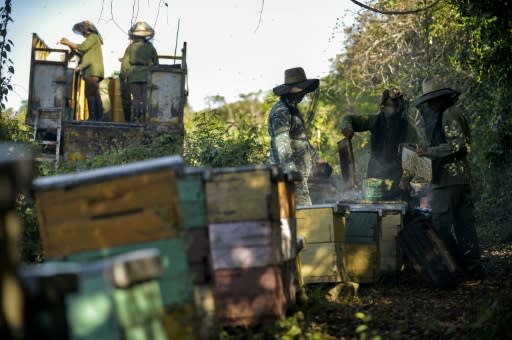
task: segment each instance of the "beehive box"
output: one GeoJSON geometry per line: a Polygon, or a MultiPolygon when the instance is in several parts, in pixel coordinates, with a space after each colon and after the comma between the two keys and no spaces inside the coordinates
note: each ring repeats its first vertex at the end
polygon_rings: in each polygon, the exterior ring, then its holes
{"type": "Polygon", "coordinates": [[[119,166],[114,166],[71,174],[36,179],[33,183],[38,209],[38,217],[45,258],[52,258],[95,249],[103,249],[178,236],[183,228],[176,184],[176,174],[182,169],[183,159],[178,156],[173,156],[119,166]]]}
{"type": "Polygon", "coordinates": [[[173,238],[136,244],[86,252],[71,255],[65,258],[66,260],[81,263],[87,263],[138,250],[147,249],[157,249],[160,254],[162,269],[162,274],[158,277],[158,281],[164,306],[185,304],[193,301],[193,295],[192,276],[188,264],[185,241],[180,238],[173,238]]]}
{"type": "Polygon", "coordinates": [[[207,227],[203,228],[194,228],[186,229],[185,242],[187,249],[187,258],[194,285],[200,285],[211,284],[213,279],[211,255],[209,237],[209,232],[207,227]]]}
{"type": "Polygon", "coordinates": [[[115,289],[114,296],[118,318],[121,325],[123,335],[125,340],[134,339],[167,339],[162,322],[162,310],[163,306],[158,281],[154,280],[150,280],[136,285],[127,289],[115,289]]]}
{"type": "Polygon", "coordinates": [[[197,340],[201,339],[201,330],[200,319],[197,313],[195,302],[190,302],[185,304],[177,306],[166,306],[163,311],[162,321],[167,339],[184,339],[197,340]]]}
{"type": "Polygon", "coordinates": [[[362,283],[372,283],[377,281],[379,277],[379,266],[380,266],[378,249],[377,244],[345,244],[344,248],[345,252],[347,273],[352,281],[362,283]]]}
{"type": "MultiPolygon", "coordinates": [[[[71,332],[67,314],[66,297],[72,293],[77,293],[79,289],[79,269],[77,264],[65,263],[43,263],[36,265],[27,265],[19,268],[19,273],[23,288],[22,292],[24,297],[23,305],[21,309],[24,310],[24,335],[26,339],[48,339],[53,338],[64,339],[68,339],[71,332]]],[[[17,307],[12,301],[9,307],[12,309],[17,307]]]]}
{"type": "Polygon", "coordinates": [[[295,193],[296,183],[302,180],[300,173],[296,172],[286,172],[283,177],[278,180],[278,192],[280,204],[280,215],[281,219],[294,219],[296,210],[296,197],[295,193]]]}
{"type": "Polygon", "coordinates": [[[215,304],[213,290],[213,285],[194,285],[195,308],[199,322],[199,333],[201,339],[213,339],[216,334],[218,330],[215,323],[215,304]]]}
{"type": "Polygon", "coordinates": [[[123,339],[122,329],[117,317],[114,299],[113,298],[114,288],[110,280],[103,274],[109,265],[106,261],[105,263],[94,263],[80,267],[79,289],[77,293],[73,293],[68,296],[66,300],[66,309],[70,327],[70,339],[123,339]]]}
{"type": "Polygon", "coordinates": [[[278,266],[264,266],[266,267],[223,269],[215,270],[215,282],[214,291],[216,320],[222,325],[247,325],[260,323],[268,321],[273,321],[285,315],[286,307],[286,298],[283,285],[281,268],[278,266]]]}
{"type": "Polygon", "coordinates": [[[208,224],[206,201],[206,186],[205,181],[209,178],[210,174],[209,169],[203,168],[185,167],[177,178],[177,187],[181,210],[181,214],[184,228],[188,229],[199,228],[206,228],[208,224]]]}
{"type": "Polygon", "coordinates": [[[398,201],[381,202],[338,202],[340,209],[345,209],[346,238],[345,249],[347,272],[351,279],[363,283],[375,282],[382,276],[397,275],[401,265],[401,253],[396,240],[397,233],[403,226],[403,218],[406,208],[406,203],[398,201]]]}
{"type": "Polygon", "coordinates": [[[282,262],[281,245],[281,229],[280,222],[265,221],[252,221],[210,224],[209,231],[213,269],[241,268],[262,267],[270,265],[276,265],[282,262]]]}
{"type": "Polygon", "coordinates": [[[305,239],[306,244],[330,242],[343,242],[345,238],[344,219],[343,211],[339,210],[337,204],[320,204],[322,205],[301,206],[297,207],[296,212],[297,234],[305,239]]]}
{"type": "Polygon", "coordinates": [[[404,215],[399,211],[386,211],[381,218],[381,230],[379,242],[380,265],[379,266],[381,275],[388,273],[391,275],[397,275],[403,263],[403,257],[401,249],[397,241],[398,232],[403,229],[403,219],[404,215]]]}
{"type": "MultiPolygon", "coordinates": [[[[279,221],[282,213],[284,217],[291,214],[291,208],[281,207],[281,202],[286,202],[286,197],[283,197],[280,201],[279,194],[280,192],[278,182],[286,179],[280,168],[273,166],[259,165],[257,166],[247,166],[235,168],[223,168],[213,169],[211,178],[206,184],[208,215],[209,223],[220,223],[253,220],[264,220],[279,221]]],[[[282,195],[287,195],[287,191],[282,188],[281,191],[282,195]]]]}
{"type": "Polygon", "coordinates": [[[321,243],[306,243],[306,244],[299,254],[300,266],[300,273],[303,283],[316,283],[339,282],[343,280],[345,268],[344,259],[344,253],[343,244],[340,242],[323,242],[321,243]]]}

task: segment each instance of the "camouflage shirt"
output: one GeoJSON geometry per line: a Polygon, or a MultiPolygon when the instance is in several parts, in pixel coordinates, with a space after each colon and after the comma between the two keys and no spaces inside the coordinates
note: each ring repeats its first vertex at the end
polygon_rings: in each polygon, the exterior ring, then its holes
{"type": "Polygon", "coordinates": [[[270,164],[276,164],[285,170],[290,170],[297,171],[308,174],[311,167],[312,150],[307,139],[306,130],[304,120],[300,112],[294,107],[286,103],[284,99],[282,99],[274,105],[269,115],[268,126],[268,132],[271,138],[271,148],[269,160],[270,164]]]}
{"type": "Polygon", "coordinates": [[[468,156],[470,152],[470,126],[468,117],[463,113],[458,105],[455,105],[450,107],[442,113],[437,114],[437,123],[434,119],[432,126],[426,126],[426,135],[428,140],[430,140],[430,145],[427,149],[427,156],[433,159],[433,187],[439,187],[458,184],[470,184],[471,178],[468,156]]]}

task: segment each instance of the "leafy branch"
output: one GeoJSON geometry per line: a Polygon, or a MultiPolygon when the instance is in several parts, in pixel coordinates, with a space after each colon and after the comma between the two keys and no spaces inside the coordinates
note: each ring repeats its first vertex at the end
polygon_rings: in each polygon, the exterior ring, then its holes
{"type": "Polygon", "coordinates": [[[9,21],[13,22],[11,15],[12,7],[11,0],[5,0],[4,6],[0,7],[0,15],[1,19],[0,24],[0,95],[0,109],[5,109],[5,103],[8,93],[13,90],[11,82],[11,78],[14,73],[13,61],[8,56],[14,44],[10,39],[7,39],[7,28],[9,21]]]}

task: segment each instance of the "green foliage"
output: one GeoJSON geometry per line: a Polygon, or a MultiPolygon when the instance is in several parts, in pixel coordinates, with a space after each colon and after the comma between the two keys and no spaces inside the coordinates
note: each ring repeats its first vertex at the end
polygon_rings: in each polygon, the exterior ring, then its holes
{"type": "Polygon", "coordinates": [[[359,336],[359,340],[365,340],[369,339],[370,334],[372,335],[371,338],[373,340],[381,340],[380,336],[376,335],[376,332],[371,330],[369,324],[370,324],[372,319],[371,315],[364,314],[363,312],[357,312],[354,316],[361,322],[358,327],[357,325],[356,332],[359,336]]]}
{"type": "Polygon", "coordinates": [[[14,44],[10,39],[7,39],[8,27],[9,22],[13,21],[11,16],[12,6],[12,0],[5,0],[4,5],[0,9],[0,18],[1,16],[0,25],[0,110],[5,110],[5,101],[9,92],[13,90],[11,82],[11,78],[14,73],[13,61],[8,56],[14,44]]]}
{"type": "Polygon", "coordinates": [[[32,200],[27,197],[20,195],[17,201],[17,207],[18,215],[23,225],[22,240],[22,262],[29,263],[40,262],[43,260],[41,243],[38,226],[37,217],[37,209],[32,200]]]}
{"type": "Polygon", "coordinates": [[[13,118],[7,114],[8,110],[5,115],[0,115],[0,141],[26,142],[30,141],[32,137],[32,132],[30,128],[24,124],[24,122],[19,119],[21,117],[13,118]]]}
{"type": "Polygon", "coordinates": [[[213,111],[204,111],[196,114],[192,119],[190,129],[187,129],[187,135],[185,142],[184,157],[188,164],[195,166],[207,165],[213,167],[223,167],[238,166],[250,164],[261,164],[267,161],[268,147],[264,140],[263,126],[252,120],[253,118],[243,112],[234,113],[237,121],[230,122],[226,121],[216,110],[213,111]]]}

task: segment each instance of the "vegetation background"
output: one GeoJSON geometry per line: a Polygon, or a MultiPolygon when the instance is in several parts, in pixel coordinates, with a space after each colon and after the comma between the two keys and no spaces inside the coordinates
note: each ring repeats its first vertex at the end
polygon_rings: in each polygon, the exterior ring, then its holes
{"type": "MultiPolygon", "coordinates": [[[[336,175],[340,171],[335,144],[342,138],[338,124],[344,114],[366,114],[376,112],[383,88],[399,87],[412,101],[421,94],[421,82],[424,77],[431,74],[441,74],[447,82],[462,91],[461,102],[472,121],[472,165],[478,229],[481,241],[485,245],[512,241],[512,216],[510,205],[512,198],[512,103],[512,7],[508,1],[479,0],[437,0],[420,2],[413,0],[376,0],[365,3],[380,11],[407,11],[434,4],[428,9],[406,14],[384,14],[364,9],[360,10],[353,26],[344,26],[341,19],[339,29],[345,30],[347,39],[334,60],[330,74],[322,80],[315,118],[310,131],[312,143],[322,157],[334,167],[336,175]]],[[[82,163],[63,164],[57,170],[39,164],[39,176],[124,163],[171,154],[182,154],[188,164],[220,167],[265,163],[270,143],[266,128],[266,121],[271,107],[277,98],[273,94],[258,92],[240,95],[239,101],[227,104],[222,96],[210,98],[210,108],[200,112],[185,112],[186,137],[183,146],[178,146],[171,136],[148,137],[144,144],[121,149],[113,149],[110,153],[82,163]]],[[[15,116],[13,108],[4,108],[5,95],[11,90],[10,78],[17,65],[9,57],[9,51],[15,42],[8,39],[8,23],[17,18],[11,18],[11,0],[6,0],[0,10],[0,44],[1,90],[0,141],[30,142],[31,131],[24,123],[26,103],[15,116]]],[[[30,201],[21,199],[19,209],[25,224],[24,247],[24,259],[29,262],[42,260],[38,241],[36,209],[30,201]]],[[[323,330],[312,326],[299,315],[281,322],[272,329],[277,338],[321,338],[323,330]]],[[[481,323],[480,328],[489,339],[500,331],[500,320],[511,320],[510,308],[505,314],[497,306],[484,321],[476,317],[471,320],[472,324],[481,323]]],[[[360,134],[354,138],[358,170],[365,171],[368,153],[368,135],[360,134]]],[[[371,336],[367,326],[354,331],[354,336],[362,338],[371,336]]],[[[356,318],[364,326],[372,319],[364,314],[357,314],[356,318]]],[[[411,120],[417,121],[417,112],[412,104],[409,112],[411,120]]],[[[499,307],[502,296],[496,294],[493,300],[499,307]]],[[[306,100],[304,110],[310,104],[306,100]]]]}

